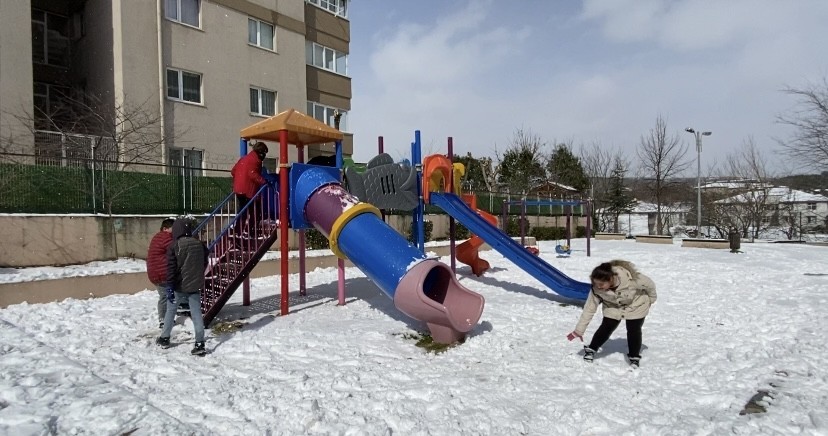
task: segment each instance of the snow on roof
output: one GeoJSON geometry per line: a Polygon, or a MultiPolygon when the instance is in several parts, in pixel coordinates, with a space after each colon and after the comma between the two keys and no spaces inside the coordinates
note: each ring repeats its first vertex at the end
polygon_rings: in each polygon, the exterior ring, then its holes
{"type": "Polygon", "coordinates": [[[760,199],[767,195],[771,201],[782,203],[801,203],[828,202],[828,197],[818,194],[814,194],[803,191],[793,189],[786,187],[773,187],[766,191],[760,190],[749,191],[741,194],[716,201],[715,203],[721,204],[746,203],[760,199]]]}
{"type": "MultiPolygon", "coordinates": [[[[653,203],[643,202],[639,201],[635,207],[631,211],[632,214],[638,214],[653,213],[657,212],[657,205],[653,203]]],[[[677,204],[666,204],[661,206],[662,213],[686,212],[690,209],[685,205],[675,203],[677,204]]],[[[605,210],[603,208],[598,210],[598,212],[602,212],[605,210]]]]}
{"type": "Polygon", "coordinates": [[[771,185],[754,180],[723,180],[721,181],[709,182],[702,185],[701,188],[704,189],[743,189],[747,187],[753,187],[757,188],[764,187],[770,187],[771,185]]]}

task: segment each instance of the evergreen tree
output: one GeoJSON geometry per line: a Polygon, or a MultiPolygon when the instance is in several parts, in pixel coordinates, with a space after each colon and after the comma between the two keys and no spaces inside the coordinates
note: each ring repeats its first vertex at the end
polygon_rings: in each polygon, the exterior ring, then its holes
{"type": "Polygon", "coordinates": [[[545,171],[541,149],[543,144],[539,137],[529,132],[520,129],[516,131],[515,136],[510,146],[502,156],[498,155],[499,161],[497,172],[497,180],[498,184],[509,189],[513,193],[527,192],[534,188],[545,179],[545,171]]]}
{"type": "Polygon", "coordinates": [[[454,155],[453,160],[454,163],[462,163],[466,169],[461,184],[464,191],[478,192],[491,191],[489,177],[493,174],[492,165],[492,159],[488,157],[477,158],[473,157],[471,153],[467,153],[466,156],[462,156],[454,155]]]}
{"type": "Polygon", "coordinates": [[[561,184],[571,186],[581,193],[587,192],[590,184],[589,180],[579,158],[573,154],[570,148],[565,144],[558,144],[549,158],[546,169],[550,177],[551,181],[561,184]]]}
{"type": "Polygon", "coordinates": [[[609,190],[606,194],[607,210],[613,219],[614,227],[614,232],[618,233],[619,225],[619,216],[623,213],[630,213],[637,204],[637,202],[632,196],[624,185],[624,180],[627,170],[620,159],[616,159],[615,165],[610,182],[609,190]]]}

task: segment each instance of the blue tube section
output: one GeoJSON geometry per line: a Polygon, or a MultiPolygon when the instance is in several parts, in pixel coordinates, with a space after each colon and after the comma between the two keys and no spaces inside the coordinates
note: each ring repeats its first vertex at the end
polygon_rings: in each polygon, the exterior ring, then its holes
{"type": "Polygon", "coordinates": [[[350,220],[340,232],[338,243],[341,251],[386,294],[393,298],[398,284],[404,275],[415,265],[426,259],[425,255],[417,249],[409,244],[401,235],[375,215],[370,213],[363,213],[350,220]]]}
{"type": "MultiPolygon", "coordinates": [[[[340,231],[337,243],[341,251],[385,293],[392,298],[401,279],[412,267],[426,259],[425,255],[410,244],[401,235],[372,213],[362,213],[352,218],[340,231]]],[[[317,169],[308,169],[301,174],[295,184],[293,206],[303,211],[306,219],[314,214],[306,210],[308,199],[322,186],[340,183],[332,175],[317,169]]]]}
{"type": "Polygon", "coordinates": [[[292,190],[293,203],[291,205],[297,212],[302,211],[304,214],[305,207],[312,194],[319,188],[325,185],[334,184],[340,184],[339,180],[334,176],[325,171],[313,168],[307,165],[298,164],[294,164],[298,171],[294,172],[294,176],[298,173],[298,177],[292,190]]]}
{"type": "Polygon", "coordinates": [[[343,155],[342,144],[341,140],[335,141],[336,168],[340,170],[342,170],[344,165],[344,160],[343,155]]]}

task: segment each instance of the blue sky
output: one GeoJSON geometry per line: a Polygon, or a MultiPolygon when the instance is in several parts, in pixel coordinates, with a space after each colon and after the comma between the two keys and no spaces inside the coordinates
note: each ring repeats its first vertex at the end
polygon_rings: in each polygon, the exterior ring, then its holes
{"type": "Polygon", "coordinates": [[[776,169],[791,167],[777,151],[775,138],[786,138],[789,130],[775,122],[776,116],[792,109],[796,100],[780,91],[787,86],[800,87],[819,82],[828,75],[828,0],[773,1],[769,0],[576,0],[468,1],[423,0],[413,1],[355,0],[348,6],[352,40],[348,67],[354,91],[348,129],[355,134],[355,159],[365,161],[377,154],[377,136],[385,137],[385,150],[397,160],[409,156],[415,128],[422,132],[423,154],[445,153],[447,137],[453,136],[455,153],[489,157],[507,148],[517,129],[530,131],[549,143],[594,144],[618,148],[634,161],[636,147],[661,114],[671,130],[690,145],[689,158],[696,159],[693,135],[683,132],[687,126],[714,132],[703,141],[702,166],[706,171],[751,137],[776,169]]]}

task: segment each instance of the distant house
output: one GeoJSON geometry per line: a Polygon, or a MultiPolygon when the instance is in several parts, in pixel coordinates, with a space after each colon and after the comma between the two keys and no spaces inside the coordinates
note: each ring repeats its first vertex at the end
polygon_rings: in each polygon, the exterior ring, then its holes
{"type": "MultiPolygon", "coordinates": [[[[676,203],[678,204],[667,204],[661,206],[661,217],[664,231],[669,233],[669,229],[676,226],[682,226],[686,225],[686,218],[689,212],[689,208],[685,205],[676,203]]],[[[657,205],[652,203],[639,202],[635,209],[632,210],[632,215],[647,216],[647,222],[648,234],[652,235],[657,234],[657,222],[658,216],[657,205]]]]}
{"type": "MultiPolygon", "coordinates": [[[[653,235],[657,233],[657,205],[652,203],[640,202],[628,214],[624,213],[619,216],[619,231],[632,235],[641,234],[653,235]]],[[[686,205],[678,204],[670,204],[661,206],[661,214],[664,232],[669,232],[673,227],[686,225],[686,218],[690,210],[686,205]]],[[[598,209],[598,217],[605,222],[599,223],[599,227],[611,232],[613,227],[612,217],[603,209],[598,209]]]]}
{"type": "Polygon", "coordinates": [[[773,187],[772,185],[755,180],[745,179],[723,179],[725,180],[710,181],[700,186],[703,194],[710,194],[717,195],[726,194],[737,191],[768,189],[773,187]]]}
{"type": "Polygon", "coordinates": [[[828,225],[828,197],[780,186],[762,189],[751,190],[716,201],[716,205],[734,207],[738,209],[743,209],[746,213],[757,204],[763,205],[761,220],[762,227],[784,227],[801,228],[801,232],[818,231],[824,231],[828,225]]]}
{"type": "Polygon", "coordinates": [[[546,198],[550,197],[554,199],[561,199],[559,198],[570,199],[576,197],[578,194],[578,190],[574,187],[559,183],[548,181],[535,186],[531,191],[530,196],[537,196],[541,198],[546,198]]]}

